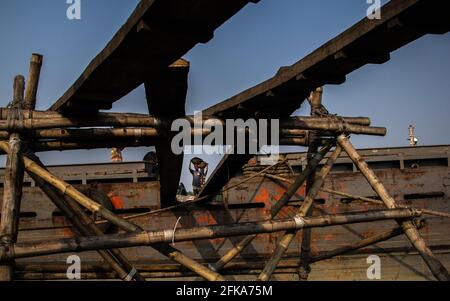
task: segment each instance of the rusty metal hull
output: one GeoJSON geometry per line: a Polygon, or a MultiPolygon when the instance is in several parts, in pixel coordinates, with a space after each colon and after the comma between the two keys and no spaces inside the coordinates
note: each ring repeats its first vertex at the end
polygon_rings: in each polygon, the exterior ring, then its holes
{"type": "MultiPolygon", "coordinates": [[[[399,203],[416,207],[446,212],[450,212],[450,201],[449,146],[364,150],[361,153],[399,203]]],[[[133,220],[146,229],[153,230],[173,228],[178,218],[182,227],[266,220],[270,218],[270,208],[281,196],[290,183],[257,177],[223,193],[223,201],[200,206],[192,206],[181,210],[140,217],[133,220]]],[[[123,216],[148,212],[160,208],[159,183],[148,174],[144,163],[78,165],[50,167],[51,172],[80,187],[87,186],[101,190],[109,194],[116,212],[123,216]]],[[[312,264],[311,280],[367,280],[366,272],[369,265],[366,260],[369,255],[378,255],[381,259],[383,280],[433,280],[424,262],[403,235],[390,240],[350,254],[312,264]]],[[[26,177],[22,204],[19,242],[75,236],[71,226],[37,187],[26,177]]],[[[394,228],[394,221],[332,227],[312,230],[312,253],[324,252],[394,228]]],[[[259,235],[243,253],[224,269],[223,274],[227,277],[239,280],[255,280],[273,250],[281,233],[259,235]]],[[[194,275],[168,260],[148,246],[123,250],[149,280],[197,279],[194,275]]],[[[17,260],[16,275],[17,279],[65,279],[67,254],[17,260]]],[[[324,187],[366,197],[376,196],[345,154],[337,162],[330,176],[324,187]]],[[[450,269],[450,219],[426,216],[427,225],[420,231],[427,243],[446,267],[450,269]]],[[[241,238],[236,238],[177,243],[176,247],[192,258],[206,264],[215,262],[241,238]]],[[[379,205],[355,202],[320,192],[315,204],[314,215],[380,209],[379,205]]],[[[273,277],[278,280],[298,280],[297,265],[300,252],[301,234],[298,234],[273,277]]],[[[96,252],[81,253],[83,279],[108,279],[114,277],[96,252]]],[[[288,206],[277,216],[283,218],[293,216],[304,198],[304,187],[301,187],[288,206]]],[[[288,161],[297,173],[304,167],[304,153],[288,154],[288,161]]],[[[243,176],[237,175],[228,182],[229,188],[243,181],[243,176]]]]}

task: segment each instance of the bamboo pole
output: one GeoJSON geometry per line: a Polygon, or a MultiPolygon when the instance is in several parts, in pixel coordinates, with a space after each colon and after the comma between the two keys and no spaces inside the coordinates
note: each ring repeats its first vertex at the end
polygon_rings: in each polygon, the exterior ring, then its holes
{"type": "Polygon", "coordinates": [[[241,223],[226,225],[220,225],[208,226],[185,229],[175,229],[156,231],[145,231],[123,234],[113,234],[109,235],[74,238],[21,243],[15,243],[9,248],[0,248],[0,262],[12,259],[71,252],[79,252],[102,249],[121,248],[133,247],[166,243],[220,238],[263,233],[270,233],[316,227],[327,227],[339,225],[351,224],[396,219],[409,219],[420,216],[421,212],[417,210],[407,209],[392,209],[352,213],[320,216],[316,217],[307,217],[303,218],[298,215],[293,218],[272,221],[241,223]]]}
{"type": "Polygon", "coordinates": [[[26,110],[35,110],[36,104],[36,99],[38,88],[41,69],[43,60],[43,56],[39,54],[32,54],[29,70],[28,77],[25,94],[24,100],[24,104],[23,109],[26,110]]]}
{"type": "MultiPolygon", "coordinates": [[[[88,116],[76,116],[76,118],[70,118],[56,112],[48,112],[24,111],[24,120],[11,123],[4,119],[0,119],[0,130],[12,131],[33,130],[58,128],[79,127],[93,127],[97,126],[116,127],[142,127],[165,128],[170,124],[170,120],[156,118],[156,117],[138,114],[100,113],[88,116]]],[[[281,127],[285,128],[309,130],[318,130],[331,132],[360,134],[386,136],[386,128],[374,127],[357,124],[348,122],[346,118],[331,117],[292,117],[281,120],[281,127]]],[[[217,119],[209,119],[205,116],[205,124],[211,123],[225,125],[225,121],[217,119]]],[[[192,115],[183,117],[193,125],[195,119],[192,115]]],[[[2,118],[10,111],[7,109],[1,109],[0,114],[2,118]]],[[[360,123],[367,124],[367,122],[358,122],[360,123]]]]}
{"type": "MultiPolygon", "coordinates": [[[[119,217],[110,211],[86,196],[77,190],[71,185],[59,179],[25,156],[24,157],[24,164],[27,171],[35,174],[48,183],[60,191],[63,195],[71,198],[85,208],[101,216],[107,220],[128,232],[144,231],[139,226],[119,217]]],[[[206,279],[211,281],[224,280],[221,276],[186,256],[183,253],[169,245],[165,244],[154,244],[152,247],[169,258],[181,264],[206,279]]],[[[8,144],[3,141],[0,141],[0,147],[4,152],[9,152],[8,144]]]]}
{"type": "MultiPolygon", "coordinates": [[[[335,150],[326,163],[322,168],[320,172],[316,178],[313,185],[310,189],[296,216],[305,217],[309,211],[314,201],[315,197],[324,183],[325,179],[331,170],[333,165],[340,155],[342,150],[340,146],[337,146],[335,150]]],[[[294,238],[298,231],[289,231],[291,232],[286,232],[277,244],[276,250],[274,252],[272,256],[267,263],[263,271],[258,278],[258,280],[263,281],[268,281],[270,278],[278,263],[294,238]]]]}
{"type": "MultiPolygon", "coordinates": [[[[309,277],[310,269],[309,263],[312,229],[304,229],[302,232],[302,237],[300,254],[298,270],[299,280],[304,282],[309,277]]],[[[311,93],[308,99],[311,109],[310,116],[315,117],[325,114],[329,117],[329,113],[322,104],[323,92],[323,87],[320,87],[311,93]]],[[[307,159],[309,161],[314,157],[318,150],[318,143],[319,131],[310,131],[310,140],[311,142],[308,148],[307,159]]],[[[314,183],[317,173],[315,169],[307,179],[305,193],[308,195],[314,183]]],[[[313,210],[314,204],[312,203],[309,209],[305,212],[305,216],[310,216],[313,210]]]]}
{"type": "MultiPolygon", "coordinates": [[[[22,195],[22,189],[24,174],[24,169],[22,155],[22,141],[20,133],[11,133],[8,146],[10,150],[7,157],[5,173],[2,210],[0,226],[0,243],[7,246],[17,241],[20,211],[20,206],[22,195]]],[[[13,110],[7,122],[11,122],[12,118],[21,118],[17,111],[21,110],[23,105],[23,99],[25,84],[24,77],[20,75],[15,77],[14,82],[13,110]]],[[[14,262],[10,262],[4,265],[0,265],[0,281],[13,281],[13,270],[14,262]]]]}
{"type": "MultiPolygon", "coordinates": [[[[347,193],[333,190],[324,188],[323,187],[322,191],[330,194],[337,195],[352,199],[358,201],[366,202],[378,205],[385,205],[382,201],[370,198],[359,196],[352,195],[347,193]]],[[[450,218],[450,214],[448,213],[432,210],[421,208],[423,209],[420,209],[424,214],[442,217],[450,218]]],[[[402,204],[397,204],[398,209],[399,208],[408,208],[411,206],[400,205],[402,204]]]]}
{"type": "MultiPolygon", "coordinates": [[[[338,137],[338,142],[355,164],[384,203],[386,207],[391,209],[398,208],[398,206],[395,201],[390,195],[382,183],[359,154],[350,142],[348,138],[344,136],[338,137]]],[[[450,281],[450,276],[447,270],[431,251],[412,222],[408,221],[398,221],[412,245],[416,248],[435,277],[439,280],[446,281],[450,281]]]]}
{"type": "MultiPolygon", "coordinates": [[[[276,216],[281,210],[290,200],[296,192],[303,184],[308,177],[317,167],[320,162],[327,153],[331,149],[332,145],[331,144],[326,146],[319,152],[314,157],[308,164],[305,169],[296,179],[294,183],[289,187],[278,201],[272,206],[271,211],[271,219],[275,218],[276,216]]],[[[258,235],[253,235],[247,237],[242,240],[231,249],[214,264],[210,265],[211,269],[216,271],[220,270],[242,252],[258,235]]]]}
{"type": "MultiPolygon", "coordinates": [[[[344,121],[345,123],[364,126],[371,126],[371,119],[367,117],[346,117],[330,115],[325,117],[321,117],[301,116],[293,117],[289,120],[295,121],[312,123],[329,121],[338,122],[344,121]]],[[[146,114],[130,113],[104,113],[102,112],[88,115],[89,119],[96,118],[96,119],[115,120],[121,120],[125,123],[128,118],[133,118],[130,120],[139,120],[147,122],[150,119],[155,119],[155,117],[146,114]]],[[[54,111],[23,110],[23,115],[25,119],[60,119],[58,118],[64,119],[69,117],[62,113],[54,111]]],[[[202,115],[203,122],[207,124],[212,123],[216,123],[225,124],[224,120],[222,120],[214,116],[202,115]]],[[[6,120],[10,110],[6,108],[0,108],[0,120],[6,120]]],[[[187,119],[193,125],[195,116],[188,115],[183,118],[187,119]]],[[[164,118],[159,120],[163,122],[164,118]]]]}

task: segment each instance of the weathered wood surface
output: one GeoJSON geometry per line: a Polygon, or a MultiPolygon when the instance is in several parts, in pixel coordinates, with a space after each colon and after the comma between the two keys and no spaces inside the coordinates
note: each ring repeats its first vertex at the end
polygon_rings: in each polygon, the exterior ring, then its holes
{"type": "Polygon", "coordinates": [[[212,1],[208,0],[142,0],[126,22],[107,45],[91,62],[79,78],[50,109],[72,113],[82,111],[95,111],[99,109],[110,109],[113,103],[143,83],[150,73],[157,74],[166,68],[184,55],[198,43],[207,43],[213,36],[215,30],[250,2],[258,1],[237,0],[233,1],[223,0],[212,1]]]}
{"type": "Polygon", "coordinates": [[[159,166],[160,184],[160,194],[163,207],[170,206],[176,203],[176,194],[180,180],[183,164],[184,154],[174,154],[171,148],[172,140],[176,133],[172,132],[170,126],[173,120],[183,117],[186,113],[185,109],[186,97],[188,89],[188,77],[190,65],[186,60],[180,59],[164,71],[154,75],[150,74],[146,79],[145,86],[149,114],[162,118],[167,118],[166,127],[159,129],[162,134],[155,144],[156,154],[159,166]]]}
{"type": "Polygon", "coordinates": [[[367,64],[382,64],[389,60],[390,53],[428,33],[444,34],[450,30],[450,15],[449,4],[434,0],[392,0],[381,9],[381,20],[374,20],[364,19],[322,46],[301,60],[289,67],[282,67],[274,77],[205,110],[205,114],[218,115],[235,118],[240,117],[252,117],[256,115],[271,116],[277,116],[288,114],[299,107],[310,93],[317,88],[326,84],[342,84],[345,80],[346,75],[367,64]]]}

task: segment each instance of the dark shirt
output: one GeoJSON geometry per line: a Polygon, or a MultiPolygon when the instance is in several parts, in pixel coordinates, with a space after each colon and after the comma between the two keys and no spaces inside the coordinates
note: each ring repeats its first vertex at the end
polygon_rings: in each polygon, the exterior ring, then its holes
{"type": "Polygon", "coordinates": [[[192,185],[196,187],[201,187],[201,182],[202,174],[200,170],[191,170],[191,172],[193,176],[193,181],[192,185]]]}

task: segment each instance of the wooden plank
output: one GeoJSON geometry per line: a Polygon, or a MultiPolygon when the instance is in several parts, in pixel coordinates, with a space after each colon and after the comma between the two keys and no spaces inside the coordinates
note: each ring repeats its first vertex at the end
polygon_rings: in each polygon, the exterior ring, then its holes
{"type": "Polygon", "coordinates": [[[204,115],[216,115],[235,118],[240,117],[252,117],[256,115],[276,116],[289,114],[300,106],[311,91],[326,84],[342,84],[346,75],[363,66],[370,63],[383,63],[387,61],[391,52],[417,39],[428,33],[444,33],[450,30],[450,3],[434,0],[392,0],[381,9],[382,20],[371,20],[365,18],[350,28],[293,65],[288,67],[282,67],[275,76],[251,88],[205,110],[204,115]]]}
{"type": "MultiPolygon", "coordinates": [[[[189,62],[180,59],[169,67],[166,72],[162,72],[156,75],[150,75],[145,82],[146,95],[149,111],[151,115],[161,118],[165,118],[169,121],[166,126],[170,126],[171,121],[185,116],[185,106],[188,84],[189,62]]],[[[176,203],[176,194],[180,180],[184,155],[175,155],[171,149],[171,143],[174,133],[168,128],[163,131],[167,135],[163,135],[155,143],[156,152],[159,166],[161,205],[163,207],[170,206],[176,203]]]]}
{"type": "Polygon", "coordinates": [[[79,78],[50,109],[72,113],[82,111],[104,109],[110,109],[113,103],[143,83],[149,72],[158,73],[184,55],[198,43],[205,43],[213,37],[214,31],[248,3],[254,1],[242,0],[229,1],[225,0],[142,0],[126,22],[107,45],[91,62],[79,78]]]}

